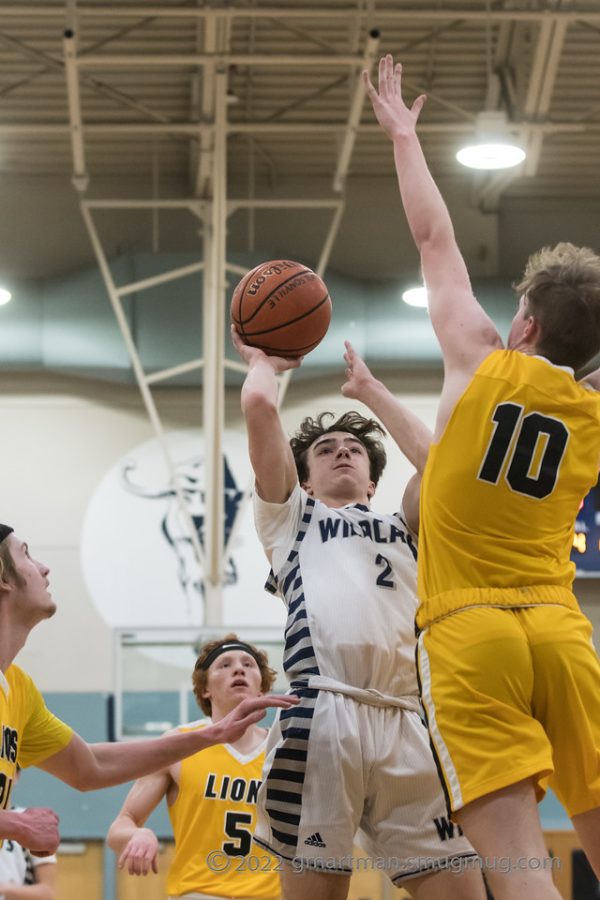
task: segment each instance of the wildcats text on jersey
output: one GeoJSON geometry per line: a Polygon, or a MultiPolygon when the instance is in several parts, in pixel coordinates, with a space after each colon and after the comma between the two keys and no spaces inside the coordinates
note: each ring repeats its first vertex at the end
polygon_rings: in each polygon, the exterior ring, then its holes
{"type": "Polygon", "coordinates": [[[343,538],[356,537],[366,538],[375,542],[387,544],[399,541],[407,545],[416,559],[417,552],[410,534],[393,524],[377,518],[366,518],[353,522],[334,516],[318,520],[322,544],[339,537],[343,538]]]}

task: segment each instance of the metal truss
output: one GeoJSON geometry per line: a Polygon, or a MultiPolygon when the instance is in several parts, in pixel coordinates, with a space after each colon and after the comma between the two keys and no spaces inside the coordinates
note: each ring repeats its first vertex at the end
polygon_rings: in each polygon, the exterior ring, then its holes
{"type": "MultiPolygon", "coordinates": [[[[238,209],[310,209],[330,213],[330,221],[316,270],[324,274],[344,211],[344,189],[364,100],[364,90],[357,68],[370,69],[378,51],[379,33],[371,31],[361,54],[338,57],[332,65],[349,71],[355,82],[332,179],[333,198],[262,200],[227,196],[228,137],[242,128],[228,123],[228,66],[236,58],[227,52],[232,9],[191,9],[210,21],[210,28],[205,29],[203,52],[193,57],[193,65],[203,67],[200,107],[203,124],[193,123],[181,131],[200,138],[200,149],[191,179],[193,190],[188,199],[90,199],[85,196],[90,180],[86,165],[85,138],[80,88],[83,68],[91,58],[94,66],[111,64],[110,57],[79,57],[77,49],[77,20],[88,13],[88,6],[74,12],[64,38],[64,67],[68,96],[74,186],[80,193],[81,211],[105,286],[132,364],[132,369],[157,440],[204,579],[204,625],[215,626],[222,624],[222,579],[227,550],[224,540],[223,432],[226,370],[247,371],[243,364],[225,358],[226,273],[245,274],[244,270],[227,259],[226,223],[229,216],[238,209]],[[202,224],[203,253],[198,262],[129,284],[116,285],[94,218],[96,211],[104,209],[119,210],[146,209],[184,209],[196,217],[202,224]],[[203,356],[151,374],[146,374],[121,301],[125,297],[196,272],[202,272],[203,356]],[[205,538],[202,546],[187,506],[152,389],[157,384],[200,368],[203,372],[203,425],[205,457],[205,538]]],[[[227,544],[232,544],[250,494],[248,485],[227,544]]],[[[284,399],[289,377],[280,378],[280,403],[284,399]]],[[[188,64],[189,59],[171,59],[172,65],[188,64]]],[[[288,58],[283,55],[272,64],[284,66],[288,58]]],[[[145,56],[142,65],[155,66],[155,61],[145,56]]],[[[147,13],[160,16],[161,9],[153,6],[147,13]]],[[[145,123],[152,130],[163,127],[162,123],[145,123]]],[[[145,122],[122,126],[137,129],[144,127],[145,122]]],[[[111,7],[119,16],[126,7],[111,7]]],[[[174,127],[166,123],[163,128],[173,132],[174,127]]],[[[247,63],[255,62],[251,56],[243,59],[247,63]]]]}

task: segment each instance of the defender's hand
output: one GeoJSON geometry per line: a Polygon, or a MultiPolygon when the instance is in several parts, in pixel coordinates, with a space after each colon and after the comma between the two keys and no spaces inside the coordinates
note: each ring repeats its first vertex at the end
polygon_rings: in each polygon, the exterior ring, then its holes
{"type": "Polygon", "coordinates": [[[356,352],[348,340],[344,342],[345,347],[344,360],[346,364],[345,374],[346,380],[341,389],[342,394],[346,397],[363,401],[368,387],[377,382],[370,370],[364,361],[356,352]]]}
{"type": "Polygon", "coordinates": [[[405,136],[415,132],[416,124],[426,99],[426,95],[421,95],[417,97],[411,107],[407,107],[402,98],[401,83],[402,67],[400,63],[394,66],[393,57],[389,54],[380,59],[379,72],[378,91],[373,85],[368,71],[363,71],[363,81],[377,119],[383,129],[392,140],[398,136],[405,136]]]}
{"type": "Polygon", "coordinates": [[[272,707],[289,708],[299,703],[299,698],[293,695],[276,696],[272,695],[266,695],[255,698],[245,699],[226,716],[214,725],[209,727],[213,730],[219,743],[232,743],[240,739],[248,727],[259,722],[264,716],[267,708],[272,707]]]}

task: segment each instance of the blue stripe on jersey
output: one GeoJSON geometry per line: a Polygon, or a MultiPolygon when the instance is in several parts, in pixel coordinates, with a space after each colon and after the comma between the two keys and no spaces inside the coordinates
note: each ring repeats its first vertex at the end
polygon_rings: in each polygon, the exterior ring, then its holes
{"type": "Polygon", "coordinates": [[[289,634],[295,633],[294,628],[300,620],[307,620],[307,613],[305,608],[302,606],[288,622],[284,632],[286,636],[289,634]]]}
{"type": "Polygon", "coordinates": [[[273,837],[281,843],[283,843],[295,847],[297,846],[297,836],[295,839],[293,835],[290,835],[273,828],[272,833],[273,837]]]}
{"type": "Polygon", "coordinates": [[[300,815],[282,811],[277,809],[270,809],[269,814],[271,819],[288,824],[298,826],[300,823],[300,815]]]}
{"type": "Polygon", "coordinates": [[[282,730],[282,736],[287,739],[295,739],[305,741],[307,741],[310,735],[310,728],[302,728],[294,726],[291,726],[286,729],[282,730]]]}
{"type": "Polygon", "coordinates": [[[280,748],[279,757],[283,759],[291,759],[302,762],[307,760],[307,751],[284,747],[280,748]]]}
{"type": "MultiPolygon", "coordinates": [[[[265,778],[266,797],[265,810],[269,820],[272,839],[285,847],[296,849],[298,842],[298,829],[300,822],[300,809],[306,769],[311,724],[319,691],[299,688],[297,690],[301,698],[301,705],[280,712],[279,723],[283,742],[275,751],[271,767],[265,778]]],[[[282,846],[275,850],[281,852],[282,846]]]]}
{"type": "Polygon", "coordinates": [[[310,637],[310,631],[308,626],[297,629],[293,634],[286,634],[286,647],[290,648],[296,645],[300,641],[306,637],[310,637]]]}
{"type": "Polygon", "coordinates": [[[283,582],[282,591],[284,595],[288,591],[295,580],[299,570],[299,566],[297,563],[290,571],[286,576],[283,582]]]}
{"type": "Polygon", "coordinates": [[[305,599],[303,593],[299,593],[295,598],[288,606],[288,614],[293,614],[298,608],[300,606],[304,603],[305,599]]]}
{"type": "Polygon", "coordinates": [[[288,618],[285,631],[285,642],[283,658],[283,668],[290,679],[305,679],[311,674],[320,674],[307,617],[301,570],[298,559],[299,548],[310,524],[315,510],[315,500],[307,496],[301,522],[293,547],[288,555],[287,561],[277,582],[286,603],[288,611],[288,618]]]}
{"type": "MultiPolygon", "coordinates": [[[[305,639],[308,645],[302,647],[295,653],[286,656],[287,652],[287,647],[284,653],[284,670],[290,675],[297,675],[304,674],[306,670],[305,664],[317,663],[314,654],[314,650],[312,643],[308,643],[309,639],[305,639]]],[[[320,674],[317,665],[317,670],[316,674],[320,674]]]]}
{"type": "Polygon", "coordinates": [[[275,780],[298,783],[303,784],[305,776],[305,771],[295,771],[290,768],[282,769],[271,768],[269,775],[269,780],[275,780]]]}
{"type": "Polygon", "coordinates": [[[286,804],[301,804],[301,795],[287,791],[272,789],[267,789],[267,800],[279,801],[286,804]]]}

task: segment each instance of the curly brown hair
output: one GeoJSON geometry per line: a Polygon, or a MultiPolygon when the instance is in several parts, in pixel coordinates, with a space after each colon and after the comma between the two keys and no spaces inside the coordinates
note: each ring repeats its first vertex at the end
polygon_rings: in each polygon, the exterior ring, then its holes
{"type": "Polygon", "coordinates": [[[552,247],[544,247],[529,258],[522,280],[514,286],[516,291],[526,299],[526,314],[532,315],[540,325],[540,335],[535,350],[555,364],[571,366],[576,372],[600,350],[600,257],[590,249],[564,242],[552,247]]]}
{"type": "Polygon", "coordinates": [[[333,432],[347,432],[358,438],[366,449],[370,464],[370,478],[376,486],[387,462],[386,452],[378,436],[385,436],[385,431],[376,420],[366,418],[356,411],[349,411],[328,425],[323,424],[326,418],[335,418],[332,412],[323,412],[314,419],[310,417],[304,419],[295,435],[291,438],[290,444],[296,465],[300,485],[305,483],[309,477],[307,454],[311,445],[322,435],[333,432]]]}
{"type": "MultiPolygon", "coordinates": [[[[234,633],[229,633],[223,637],[211,641],[199,647],[198,656],[192,676],[193,691],[198,705],[202,711],[209,717],[212,713],[212,705],[210,699],[202,695],[207,687],[209,669],[205,670],[201,668],[203,663],[211,652],[221,645],[232,642],[238,642],[242,640],[234,633]]],[[[266,652],[245,641],[256,656],[258,665],[261,675],[261,690],[263,694],[268,693],[272,688],[277,675],[276,671],[269,666],[266,652]]]]}

